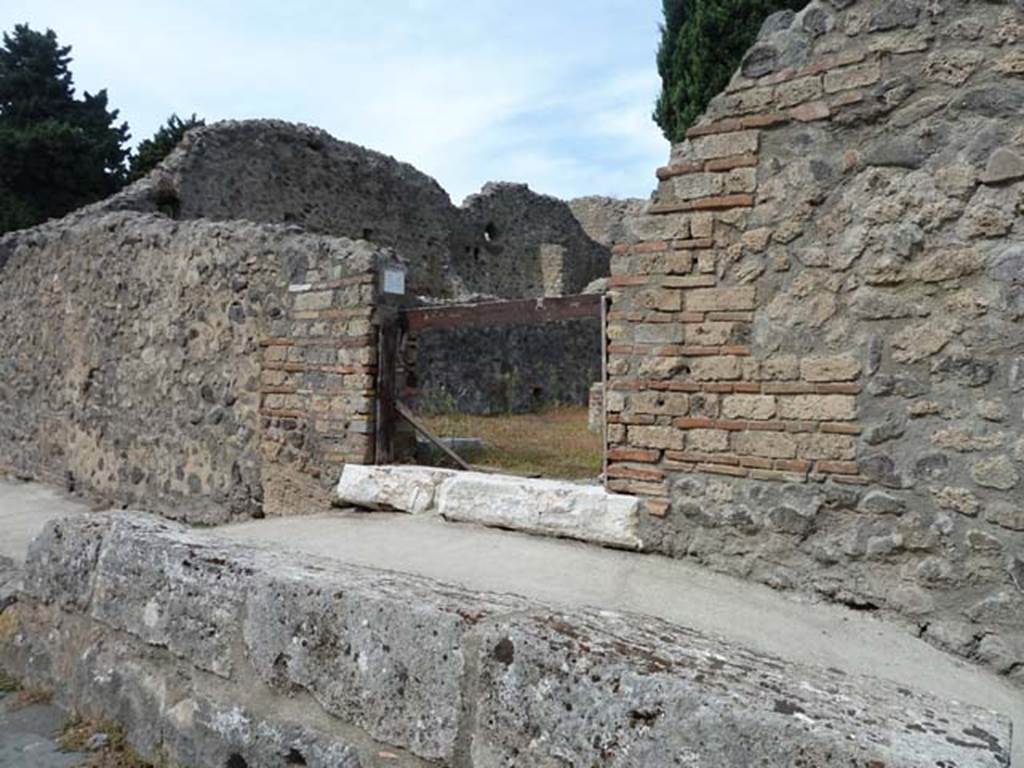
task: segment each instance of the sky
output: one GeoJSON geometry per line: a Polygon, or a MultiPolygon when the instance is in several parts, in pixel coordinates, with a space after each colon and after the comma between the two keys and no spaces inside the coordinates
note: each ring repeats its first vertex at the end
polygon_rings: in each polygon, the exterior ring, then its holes
{"type": "Polygon", "coordinates": [[[0,16],[4,30],[26,21],[35,29],[53,28],[62,44],[72,46],[72,70],[79,93],[107,88],[111,104],[130,125],[134,143],[151,135],[172,112],[186,117],[194,112],[207,120],[271,117],[322,127],[335,136],[390,154],[437,178],[457,204],[488,181],[527,182],[535,191],[567,198],[590,194],[647,197],[655,185],[654,170],[667,159],[669,146],[650,117],[659,87],[655,63],[661,2],[657,0],[299,0],[268,2],[262,0],[4,0],[0,16]]]}

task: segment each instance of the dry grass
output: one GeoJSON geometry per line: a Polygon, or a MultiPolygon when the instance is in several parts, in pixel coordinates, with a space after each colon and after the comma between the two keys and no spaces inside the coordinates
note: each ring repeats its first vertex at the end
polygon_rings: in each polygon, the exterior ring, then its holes
{"type": "Polygon", "coordinates": [[[13,637],[16,633],[18,628],[18,621],[14,609],[8,609],[0,614],[0,640],[6,640],[13,637]]]}
{"type": "Polygon", "coordinates": [[[69,752],[89,752],[89,743],[94,735],[103,734],[107,736],[106,745],[94,752],[79,768],[164,768],[168,763],[160,761],[156,764],[143,760],[128,746],[123,729],[116,724],[107,722],[97,722],[75,719],[67,723],[58,740],[62,750],[69,752]]]}
{"type": "Polygon", "coordinates": [[[20,690],[20,686],[17,680],[2,668],[0,668],[0,693],[8,694],[9,693],[15,693],[20,690]]]}
{"type": "Polygon", "coordinates": [[[53,696],[52,691],[36,688],[25,688],[17,687],[11,706],[13,710],[21,709],[40,704],[48,704],[52,702],[53,696]]]}
{"type": "Polygon", "coordinates": [[[479,467],[523,476],[578,480],[598,478],[602,470],[602,449],[600,436],[588,430],[588,411],[586,407],[559,407],[535,414],[509,415],[486,417],[457,414],[423,417],[425,425],[441,437],[473,437],[482,439],[487,447],[484,451],[464,456],[465,460],[479,467]]]}

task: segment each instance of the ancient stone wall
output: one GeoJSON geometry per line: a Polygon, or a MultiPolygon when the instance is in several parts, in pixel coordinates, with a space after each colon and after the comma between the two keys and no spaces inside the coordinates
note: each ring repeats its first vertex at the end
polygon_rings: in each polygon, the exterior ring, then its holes
{"type": "Polygon", "coordinates": [[[479,194],[468,197],[462,209],[467,232],[463,239],[466,245],[452,252],[453,271],[472,292],[508,299],[579,295],[589,283],[609,274],[609,250],[588,237],[566,203],[551,197],[536,194],[523,184],[487,184],[479,194]]]}
{"type": "Polygon", "coordinates": [[[648,201],[634,198],[620,199],[598,196],[586,196],[568,201],[570,209],[588,236],[593,240],[609,248],[632,240],[633,222],[643,216],[648,201]]]}
{"type": "Polygon", "coordinates": [[[1024,681],[1024,425],[1019,393],[1024,390],[1024,232],[1020,220],[1024,173],[1024,14],[1018,3],[817,0],[800,13],[771,17],[733,81],[661,171],[655,202],[635,225],[639,236],[613,257],[609,407],[610,488],[649,496],[649,535],[661,550],[783,587],[807,589],[858,607],[898,612],[929,640],[1024,681]]]}
{"type": "Polygon", "coordinates": [[[0,470],[61,484],[112,501],[139,505],[196,522],[219,522],[238,516],[302,512],[309,498],[322,497],[344,462],[372,459],[372,413],[376,340],[371,331],[377,262],[388,255],[367,243],[303,234],[288,228],[247,223],[175,222],[160,215],[122,212],[77,216],[0,239],[0,347],[0,470]]]}
{"type": "Polygon", "coordinates": [[[192,130],[177,149],[150,176],[93,209],[162,212],[176,219],[244,220],[300,226],[309,232],[367,240],[393,249],[409,270],[409,294],[440,298],[486,295],[513,299],[579,293],[591,280],[608,275],[608,250],[587,237],[564,202],[532,192],[524,185],[490,184],[458,209],[436,181],[406,163],[333,137],[318,129],[268,119],[221,123],[192,130]],[[553,250],[562,258],[549,266],[549,277],[545,281],[544,254],[553,250]]]}

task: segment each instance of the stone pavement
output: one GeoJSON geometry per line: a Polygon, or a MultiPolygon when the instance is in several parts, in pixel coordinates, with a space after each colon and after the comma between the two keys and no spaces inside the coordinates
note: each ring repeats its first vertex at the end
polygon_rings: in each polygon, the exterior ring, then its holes
{"type": "Polygon", "coordinates": [[[89,758],[86,754],[61,752],[56,740],[65,721],[65,715],[57,708],[48,704],[35,704],[22,708],[13,706],[14,695],[0,693],[0,768],[73,768],[84,763],[89,758]]]}

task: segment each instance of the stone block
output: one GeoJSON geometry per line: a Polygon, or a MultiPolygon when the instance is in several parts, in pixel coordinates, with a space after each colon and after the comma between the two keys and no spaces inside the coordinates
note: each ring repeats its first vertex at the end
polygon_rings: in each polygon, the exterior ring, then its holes
{"type": "Polygon", "coordinates": [[[325,570],[281,563],[274,568],[262,569],[247,599],[243,643],[261,681],[276,691],[306,690],[329,715],[362,728],[379,741],[406,749],[423,758],[448,762],[455,748],[462,700],[461,681],[467,668],[466,636],[476,624],[494,614],[515,610],[519,603],[513,598],[469,600],[459,590],[443,591],[427,580],[339,566],[325,570]]]}
{"type": "Polygon", "coordinates": [[[661,415],[684,416],[689,413],[689,395],[682,393],[651,391],[629,395],[629,410],[636,413],[661,415]]]}
{"type": "Polygon", "coordinates": [[[727,395],[722,402],[722,416],[728,419],[740,419],[763,420],[771,419],[777,413],[775,398],[770,396],[737,394],[739,395],[727,395]]]}
{"type": "Polygon", "coordinates": [[[628,440],[631,445],[642,448],[671,449],[682,450],[684,446],[684,433],[673,427],[651,426],[631,426],[628,431],[628,440]]]}
{"type": "MultiPolygon", "coordinates": [[[[550,480],[541,480],[468,472],[455,474],[441,485],[437,498],[437,512],[446,519],[527,531],[533,533],[574,538],[633,550],[641,547],[638,529],[640,502],[634,497],[608,493],[602,487],[550,480]]],[[[642,430],[658,430],[658,427],[630,427],[630,442],[639,447],[660,447],[649,443],[670,442],[673,446],[681,444],[681,440],[666,440],[656,432],[644,443],[642,430]]]]}
{"type": "Polygon", "coordinates": [[[881,70],[878,63],[872,62],[830,71],[824,75],[824,88],[827,93],[835,93],[840,91],[869,86],[879,81],[881,77],[881,70]]]}
{"type": "Polygon", "coordinates": [[[784,432],[772,432],[750,431],[736,433],[733,439],[733,449],[737,454],[776,459],[791,459],[797,456],[798,445],[795,436],[784,432]]]}
{"type": "Polygon", "coordinates": [[[604,766],[796,766],[803,763],[816,768],[837,768],[849,765],[918,768],[923,754],[936,764],[995,768],[1009,761],[1008,723],[992,714],[936,702],[890,683],[849,677],[838,671],[821,671],[789,665],[759,653],[725,646],[700,634],[652,620],[592,613],[561,613],[551,611],[501,619],[481,627],[479,680],[473,704],[472,764],[536,768],[560,764],[604,766]]]}
{"type": "Polygon", "coordinates": [[[839,382],[852,381],[858,378],[862,369],[861,363],[857,358],[850,356],[836,356],[832,357],[813,357],[802,359],[800,365],[802,378],[807,381],[814,382],[839,382]]]}
{"type": "Polygon", "coordinates": [[[856,418],[856,398],[852,396],[838,395],[800,395],[791,397],[782,397],[778,398],[779,408],[779,416],[784,419],[806,421],[848,421],[856,418]]]}
{"type": "Polygon", "coordinates": [[[418,515],[434,511],[435,495],[440,484],[450,477],[454,472],[432,467],[400,466],[379,466],[348,464],[343,468],[335,493],[338,503],[373,509],[393,510],[418,515]]]}
{"type": "Polygon", "coordinates": [[[740,311],[754,310],[756,303],[756,289],[752,287],[745,287],[741,288],[721,288],[699,289],[688,292],[686,296],[686,310],[693,312],[740,311]]]}
{"type": "Polygon", "coordinates": [[[686,432],[686,446],[688,451],[699,453],[714,453],[725,452],[729,450],[729,433],[723,430],[709,429],[691,429],[686,432]]]}
{"type": "Polygon", "coordinates": [[[718,134],[696,138],[691,141],[691,150],[694,158],[700,160],[708,160],[745,154],[756,154],[759,148],[759,132],[754,130],[718,134]]]}
{"type": "Polygon", "coordinates": [[[739,379],[741,374],[741,359],[733,356],[719,356],[717,357],[703,357],[693,358],[690,367],[691,377],[696,381],[727,381],[739,379]]]}

